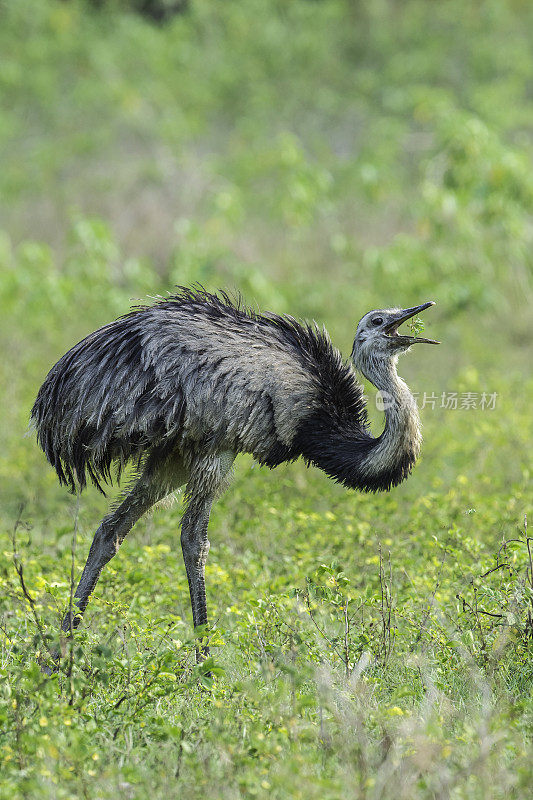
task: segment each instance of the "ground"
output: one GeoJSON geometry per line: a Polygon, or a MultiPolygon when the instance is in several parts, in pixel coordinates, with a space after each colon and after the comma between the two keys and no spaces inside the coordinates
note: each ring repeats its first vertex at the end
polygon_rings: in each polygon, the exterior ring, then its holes
{"type": "MultiPolygon", "coordinates": [[[[533,705],[531,560],[526,529],[531,497],[532,105],[531,8],[518,0],[470,5],[380,2],[191,2],[189,11],[158,27],[126,9],[127,3],[8,2],[0,26],[2,99],[0,195],[0,311],[2,422],[0,433],[1,588],[0,797],[54,798],[261,798],[525,798],[531,790],[533,705]],[[415,348],[401,359],[399,371],[418,396],[424,435],[422,457],[408,481],[388,494],[365,495],[345,490],[301,462],[269,471],[245,456],[237,460],[233,484],[212,512],[207,580],[212,662],[196,668],[188,592],[179,544],[180,498],[140,521],[102,576],[72,650],[67,645],[61,673],[47,679],[36,663],[57,640],[59,622],[99,521],[119,489],[113,486],[107,499],[90,489],[77,498],[61,488],[27,428],[32,401],[48,369],[68,347],[136,302],[193,282],[242,292],[250,305],[318,320],[348,357],[358,319],[371,308],[438,303],[424,315],[425,335],[442,340],[440,348],[415,348]]],[[[374,431],[383,424],[372,387],[366,387],[374,431]]]]}

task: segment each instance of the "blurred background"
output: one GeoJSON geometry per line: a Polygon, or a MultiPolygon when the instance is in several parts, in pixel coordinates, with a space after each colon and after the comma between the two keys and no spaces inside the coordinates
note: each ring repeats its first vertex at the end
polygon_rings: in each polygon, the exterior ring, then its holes
{"type": "MultiPolygon", "coordinates": [[[[13,479],[13,448],[24,475],[36,455],[31,441],[21,439],[33,397],[48,368],[72,343],[138,301],[190,282],[241,291],[247,303],[325,322],[335,342],[348,355],[357,321],[368,309],[436,300],[437,308],[426,315],[427,334],[445,341],[439,350],[421,348],[402,363],[414,390],[441,395],[443,391],[498,392],[497,413],[479,415],[470,407],[469,423],[507,428],[501,446],[510,446],[507,471],[517,477],[513,428],[525,423],[503,415],[506,401],[517,415],[531,380],[533,233],[533,111],[532,6],[520,0],[430,3],[419,0],[286,0],[213,3],[206,0],[4,0],[0,8],[0,236],[3,423],[2,472],[8,483],[13,479]]],[[[463,424],[468,414],[435,406],[426,413],[438,430],[463,424]]],[[[471,459],[487,454],[482,442],[472,443],[471,459]]]]}
{"type": "MultiPolygon", "coordinates": [[[[46,797],[133,797],[135,781],[145,796],[306,798],[522,798],[530,794],[533,713],[531,552],[526,549],[524,514],[531,512],[533,277],[533,4],[527,0],[187,0],[0,0],[0,631],[0,728],[5,737],[7,796],[46,797]],[[12,560],[15,549],[46,636],[54,642],[73,576],[77,579],[93,532],[110,503],[91,488],[77,502],[61,487],[27,429],[31,405],[48,370],[71,345],[136,304],[194,282],[241,293],[248,305],[325,323],[335,344],[349,357],[357,322],[369,309],[437,302],[424,316],[426,336],[443,341],[439,347],[415,348],[400,361],[400,373],[418,395],[425,439],[420,463],[409,480],[388,495],[350,493],[302,463],[251,470],[251,457],[239,458],[233,487],[213,509],[207,577],[210,614],[218,627],[213,650],[226,675],[207,694],[196,691],[188,593],[178,541],[180,506],[145,517],[102,576],[78,636],[74,679],[43,683],[34,655],[42,643],[12,560]],[[348,605],[364,610],[350,643],[345,628],[348,605]],[[346,677],[363,656],[371,666],[356,687],[346,677]],[[314,602],[320,628],[298,604],[304,596],[314,602]],[[501,570],[502,538],[513,541],[501,570]],[[72,555],[73,530],[80,533],[78,551],[72,555]],[[384,601],[395,606],[386,621],[384,601]]],[[[374,431],[383,424],[368,386],[374,431]]]]}

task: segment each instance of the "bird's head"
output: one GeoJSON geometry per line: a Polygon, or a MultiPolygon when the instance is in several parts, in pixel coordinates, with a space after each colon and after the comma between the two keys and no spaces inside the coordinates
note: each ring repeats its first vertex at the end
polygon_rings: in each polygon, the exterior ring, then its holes
{"type": "Polygon", "coordinates": [[[406,351],[415,343],[440,344],[435,340],[399,333],[398,329],[400,325],[436,303],[430,301],[415,307],[404,309],[373,310],[362,317],[358,324],[352,352],[354,366],[365,374],[367,365],[378,362],[395,360],[398,355],[406,351]]]}

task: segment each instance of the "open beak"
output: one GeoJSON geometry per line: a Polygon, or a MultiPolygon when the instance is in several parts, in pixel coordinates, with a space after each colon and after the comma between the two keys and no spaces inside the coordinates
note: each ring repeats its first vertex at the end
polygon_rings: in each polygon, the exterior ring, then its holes
{"type": "Polygon", "coordinates": [[[422,337],[417,337],[400,334],[398,334],[398,327],[407,320],[415,316],[429,307],[435,305],[435,301],[430,301],[418,306],[402,310],[396,316],[384,329],[386,335],[397,338],[399,344],[427,343],[430,344],[440,344],[439,341],[422,337]]]}

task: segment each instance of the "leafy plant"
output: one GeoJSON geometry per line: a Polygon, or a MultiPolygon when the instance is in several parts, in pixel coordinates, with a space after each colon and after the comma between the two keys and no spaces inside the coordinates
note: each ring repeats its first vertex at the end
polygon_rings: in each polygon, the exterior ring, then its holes
{"type": "MultiPolygon", "coordinates": [[[[51,800],[73,798],[304,798],[517,800],[530,794],[533,698],[531,538],[521,524],[531,500],[531,371],[532,227],[531,134],[533,69],[530,48],[533,5],[512,0],[482,4],[407,2],[211,2],[192,0],[186,12],[157,27],[125,8],[139,3],[41,0],[5,0],[0,11],[0,89],[2,94],[0,196],[0,396],[0,796],[51,800]],[[59,626],[93,534],[110,501],[90,492],[77,503],[60,488],[27,430],[29,410],[46,372],[71,345],[138,302],[194,281],[241,292],[249,304],[324,322],[336,344],[349,356],[357,318],[368,310],[434,298],[440,348],[407,356],[400,366],[418,398],[424,429],[423,457],[406,483],[385,495],[354,495],[301,462],[266,471],[242,456],[231,487],[214,508],[207,579],[213,661],[195,668],[188,591],[179,545],[180,501],[141,520],[106,570],[58,673],[44,676],[36,660],[60,645],[59,626]]],[[[368,402],[375,434],[383,423],[368,402]]],[[[411,320],[411,332],[421,334],[421,320],[411,320]]]]}
{"type": "Polygon", "coordinates": [[[407,324],[410,329],[412,336],[416,337],[424,331],[424,322],[420,317],[416,316],[408,320],[407,324]]]}

